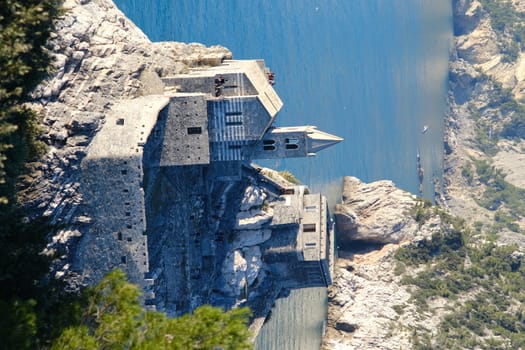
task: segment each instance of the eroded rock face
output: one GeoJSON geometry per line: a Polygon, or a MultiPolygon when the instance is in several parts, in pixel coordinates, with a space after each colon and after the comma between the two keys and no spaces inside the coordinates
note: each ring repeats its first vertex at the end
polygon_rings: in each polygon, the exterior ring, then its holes
{"type": "Polygon", "coordinates": [[[227,294],[234,296],[240,296],[246,286],[250,286],[256,279],[262,267],[261,254],[260,248],[257,246],[252,246],[239,250],[235,250],[228,253],[222,267],[221,272],[227,284],[223,287],[223,291],[227,294]]]}
{"type": "MultiPolygon", "coordinates": [[[[334,284],[329,288],[329,309],[326,335],[322,349],[411,349],[410,334],[407,332],[398,332],[392,325],[397,323],[406,326],[417,326],[417,312],[414,306],[409,303],[411,294],[405,287],[399,283],[399,277],[393,273],[394,264],[391,259],[396,246],[386,246],[380,251],[362,256],[358,264],[354,264],[350,260],[340,259],[336,267],[334,284]],[[400,318],[399,311],[403,310],[400,318]]],[[[434,325],[425,320],[427,327],[434,325]]]]}
{"type": "Polygon", "coordinates": [[[449,87],[457,104],[462,105],[469,101],[476,87],[476,84],[480,77],[480,73],[474,69],[471,65],[467,64],[463,59],[450,62],[449,67],[449,87]]]}
{"type": "Polygon", "coordinates": [[[481,12],[481,5],[478,0],[454,0],[453,4],[454,12],[454,35],[458,36],[461,35],[467,34],[474,30],[478,25],[482,15],[481,12]]]}
{"type": "Polygon", "coordinates": [[[408,214],[413,209],[416,202],[413,195],[396,187],[391,181],[379,181],[367,184],[354,177],[346,176],[343,180],[343,203],[335,206],[335,217],[338,236],[338,241],[343,249],[353,241],[363,241],[371,243],[398,243],[413,239],[418,228],[416,220],[408,214]]]}
{"type": "MultiPolygon", "coordinates": [[[[406,330],[423,327],[430,329],[436,328],[443,313],[442,308],[435,308],[433,312],[421,313],[412,297],[412,290],[402,282],[403,272],[397,270],[396,251],[404,244],[386,244],[377,249],[370,248],[359,251],[341,251],[334,270],[334,283],[328,288],[329,305],[327,327],[322,349],[386,349],[410,349],[414,346],[411,342],[411,333],[406,330]]],[[[427,239],[437,232],[442,232],[445,226],[438,214],[432,213],[426,220],[422,220],[411,236],[414,241],[427,239]]],[[[405,272],[409,275],[415,272],[414,267],[406,267],[405,272]]]]}

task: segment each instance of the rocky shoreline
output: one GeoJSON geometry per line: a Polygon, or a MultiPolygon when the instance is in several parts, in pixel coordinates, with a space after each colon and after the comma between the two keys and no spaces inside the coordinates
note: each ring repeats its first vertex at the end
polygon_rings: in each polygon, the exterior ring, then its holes
{"type": "MultiPolygon", "coordinates": [[[[399,349],[412,348],[413,329],[425,329],[432,334],[446,312],[447,300],[434,300],[431,312],[423,313],[417,311],[411,299],[409,287],[400,283],[400,271],[396,271],[395,251],[404,243],[414,242],[429,236],[443,225],[438,217],[433,217],[422,226],[411,224],[405,207],[391,204],[384,208],[380,206],[394,200],[383,192],[396,193],[383,183],[360,184],[358,179],[344,178],[345,190],[349,190],[336,211],[338,226],[351,241],[356,238],[360,244],[350,252],[340,252],[333,285],[329,292],[329,319],[323,349],[399,349]],[[386,211],[392,221],[369,217],[369,212],[378,213],[386,211]],[[369,193],[382,193],[370,198],[369,193]],[[367,243],[367,236],[372,238],[367,243]],[[377,224],[387,222],[382,226],[377,224]]],[[[498,45],[499,36],[490,27],[490,17],[478,0],[454,0],[453,5],[454,27],[454,46],[450,56],[448,110],[445,120],[445,153],[443,195],[437,197],[438,203],[450,213],[465,219],[471,226],[474,221],[480,221],[484,227],[490,227],[494,222],[494,212],[480,206],[478,201],[486,187],[478,181],[470,184],[463,174],[465,167],[469,167],[474,159],[488,159],[507,174],[506,180],[523,189],[523,142],[501,140],[497,142],[495,154],[489,155],[481,150],[476,132],[476,111],[496,122],[494,128],[498,127],[497,103],[493,108],[494,94],[502,87],[510,90],[516,100],[522,100],[525,86],[525,54],[521,53],[514,63],[504,61],[498,45]]],[[[517,243],[521,248],[525,247],[525,240],[522,234],[503,228],[497,237],[500,244],[517,243]]],[[[524,11],[525,1],[513,1],[516,10],[524,11]]],[[[522,219],[520,227],[525,227],[522,219]]],[[[413,275],[417,271],[407,271],[413,275]]]]}
{"type": "Polygon", "coordinates": [[[416,207],[424,205],[416,196],[395,187],[391,181],[379,181],[365,184],[355,177],[345,177],[343,183],[343,203],[337,205],[334,213],[340,246],[339,256],[335,270],[334,283],[329,289],[329,306],[327,330],[322,349],[398,349],[411,347],[409,328],[437,325],[437,320],[420,315],[411,301],[411,294],[409,288],[401,284],[401,276],[396,270],[394,255],[397,249],[404,244],[427,239],[442,228],[442,222],[438,215],[430,216],[423,224],[417,221],[416,207]]]}

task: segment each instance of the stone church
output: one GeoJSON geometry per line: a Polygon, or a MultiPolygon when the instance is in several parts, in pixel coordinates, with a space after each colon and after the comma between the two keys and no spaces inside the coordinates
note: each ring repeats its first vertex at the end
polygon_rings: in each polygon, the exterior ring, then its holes
{"type": "Polygon", "coordinates": [[[268,159],[311,156],[325,148],[342,141],[339,137],[318,130],[313,126],[281,127],[273,126],[277,115],[283,104],[273,88],[273,74],[265,65],[263,60],[228,60],[217,66],[204,69],[193,69],[187,74],[164,78],[163,81],[167,88],[173,88],[176,92],[171,95],[163,135],[163,139],[171,139],[176,142],[159,145],[160,165],[185,165],[206,164],[219,161],[243,161],[257,159],[268,159]]]}

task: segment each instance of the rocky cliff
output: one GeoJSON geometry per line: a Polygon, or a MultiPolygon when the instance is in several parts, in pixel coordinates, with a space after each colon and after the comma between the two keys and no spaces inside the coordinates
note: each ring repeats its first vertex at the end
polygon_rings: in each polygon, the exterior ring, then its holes
{"type": "Polygon", "coordinates": [[[411,347],[409,328],[422,326],[431,327],[437,323],[428,315],[421,315],[414,304],[410,288],[401,283],[402,277],[395,262],[394,255],[398,248],[402,245],[426,240],[445,226],[438,214],[423,210],[430,205],[418,199],[413,195],[396,187],[391,181],[379,181],[371,183],[365,183],[354,177],[344,177],[343,182],[343,202],[335,207],[335,215],[339,247],[339,258],[335,270],[334,283],[329,289],[329,311],[327,332],[323,346],[324,349],[395,349],[411,347]]]}
{"type": "Polygon", "coordinates": [[[343,182],[342,203],[336,205],[335,212],[336,225],[338,229],[338,243],[342,249],[349,248],[357,241],[372,244],[400,243],[414,240],[419,233],[417,224],[414,218],[409,215],[416,203],[416,197],[405,191],[399,189],[390,181],[380,181],[369,184],[364,183],[354,177],[344,177],[343,182]]]}
{"type": "MultiPolygon", "coordinates": [[[[323,349],[384,349],[433,348],[439,344],[447,344],[447,337],[439,334],[448,327],[443,325],[454,317],[460,318],[456,329],[467,323],[461,305],[489,287],[476,284],[459,296],[449,292],[426,299],[427,290],[421,283],[417,288],[406,281],[413,281],[433,269],[428,265],[405,266],[396,255],[400,247],[419,246],[437,232],[450,229],[451,225],[438,211],[426,211],[424,203],[417,203],[409,194],[397,189],[388,181],[365,184],[355,178],[345,177],[343,191],[343,202],[336,207],[335,213],[341,249],[333,285],[330,290],[328,330],[323,349]],[[418,301],[426,300],[424,309],[418,306],[418,301]],[[423,342],[418,335],[423,333],[427,338],[423,342]]],[[[508,48],[515,44],[511,24],[503,31],[495,30],[493,24],[496,19],[480,0],[454,0],[453,4],[454,28],[454,46],[450,56],[448,110],[445,121],[445,162],[444,193],[438,203],[449,213],[466,219],[466,226],[471,229],[469,238],[481,245],[489,239],[503,245],[516,242],[521,250],[525,248],[523,195],[524,143],[522,136],[506,137],[505,129],[521,112],[525,83],[525,54],[519,50],[515,58],[508,55],[508,48]]],[[[478,337],[470,337],[469,332],[462,333],[460,347],[471,348],[488,340],[483,346],[508,348],[510,340],[502,336],[490,340],[489,332],[477,331],[478,337]]],[[[518,13],[525,11],[525,1],[512,1],[505,4],[511,12],[518,13]]],[[[433,289],[444,281],[435,274],[426,283],[433,289]]],[[[493,288],[486,296],[485,302],[496,305],[491,296],[498,294],[493,288]]],[[[458,262],[467,268],[472,264],[468,256],[458,262]]],[[[457,266],[438,271],[443,276],[448,276],[457,266]]],[[[504,259],[523,255],[518,251],[514,251],[504,259]]],[[[460,284],[458,274],[454,283],[460,284]]]]}
{"type": "MultiPolygon", "coordinates": [[[[444,181],[445,199],[442,204],[449,206],[452,212],[473,222],[477,221],[480,233],[499,231],[501,242],[516,242],[524,245],[523,236],[508,227],[499,227],[497,213],[506,213],[512,217],[512,222],[521,229],[525,226],[521,208],[515,212],[511,209],[512,203],[487,203],[494,199],[489,197],[493,188],[491,180],[480,176],[482,161],[498,170],[502,176],[501,180],[513,187],[512,191],[517,193],[525,187],[522,181],[522,170],[525,164],[522,155],[525,143],[517,130],[517,122],[521,117],[525,86],[525,54],[520,51],[510,59],[507,50],[515,44],[511,20],[503,32],[496,30],[493,22],[500,20],[477,0],[456,0],[454,4],[454,19],[455,45],[450,57],[450,88],[448,101],[449,109],[446,119],[445,151],[445,177],[444,181]],[[513,128],[517,133],[508,131],[513,128]]],[[[513,1],[505,4],[507,13],[523,13],[525,1],[513,1]]]]}

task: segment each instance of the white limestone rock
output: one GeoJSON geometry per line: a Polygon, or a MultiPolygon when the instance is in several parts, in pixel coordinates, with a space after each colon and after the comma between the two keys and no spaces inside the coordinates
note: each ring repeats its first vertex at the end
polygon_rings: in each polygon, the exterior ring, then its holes
{"type": "Polygon", "coordinates": [[[228,254],[223,262],[221,273],[223,277],[227,283],[223,288],[223,292],[224,291],[231,295],[238,296],[246,284],[246,277],[245,272],[247,268],[247,263],[242,254],[240,250],[235,250],[229,253],[228,254]]]}
{"type": "Polygon", "coordinates": [[[242,250],[244,255],[247,266],[247,268],[245,272],[246,276],[246,281],[249,287],[251,286],[255,280],[257,278],[262,267],[261,252],[259,246],[252,246],[250,247],[246,247],[242,250]]]}
{"type": "Polygon", "coordinates": [[[235,238],[232,244],[233,248],[236,249],[252,246],[258,245],[266,241],[271,238],[271,229],[263,229],[261,230],[245,230],[237,231],[235,238]]]}
{"type": "Polygon", "coordinates": [[[244,196],[241,203],[240,208],[241,211],[245,211],[249,210],[253,208],[262,206],[267,196],[265,192],[261,188],[257,186],[248,186],[245,191],[244,196]]]}
{"type": "Polygon", "coordinates": [[[271,220],[273,216],[273,212],[271,210],[267,212],[260,209],[256,209],[248,211],[242,211],[237,214],[237,220],[235,228],[239,230],[256,230],[260,228],[271,220]]]}
{"type": "MultiPolygon", "coordinates": [[[[353,349],[368,350],[383,349],[388,350],[413,348],[412,339],[413,329],[437,329],[441,318],[447,311],[437,302],[433,307],[432,312],[421,313],[413,299],[410,288],[402,283],[402,275],[395,274],[396,262],[394,255],[399,246],[390,244],[381,249],[361,254],[355,253],[350,260],[341,256],[336,265],[333,285],[329,287],[329,304],[327,328],[322,349],[353,349]]],[[[407,268],[407,273],[413,273],[407,268]]]]}
{"type": "Polygon", "coordinates": [[[375,243],[398,243],[413,239],[418,229],[418,224],[408,213],[412,210],[416,202],[413,195],[396,187],[391,181],[379,181],[367,184],[354,177],[344,177],[343,192],[343,204],[336,204],[335,213],[336,224],[339,234],[338,238],[341,245],[350,244],[349,242],[357,240],[375,243]]]}
{"type": "Polygon", "coordinates": [[[229,294],[237,297],[240,296],[246,286],[250,286],[256,279],[262,267],[261,254],[260,248],[257,246],[231,251],[225,258],[222,267],[221,272],[227,284],[223,287],[223,291],[229,294]]]}

